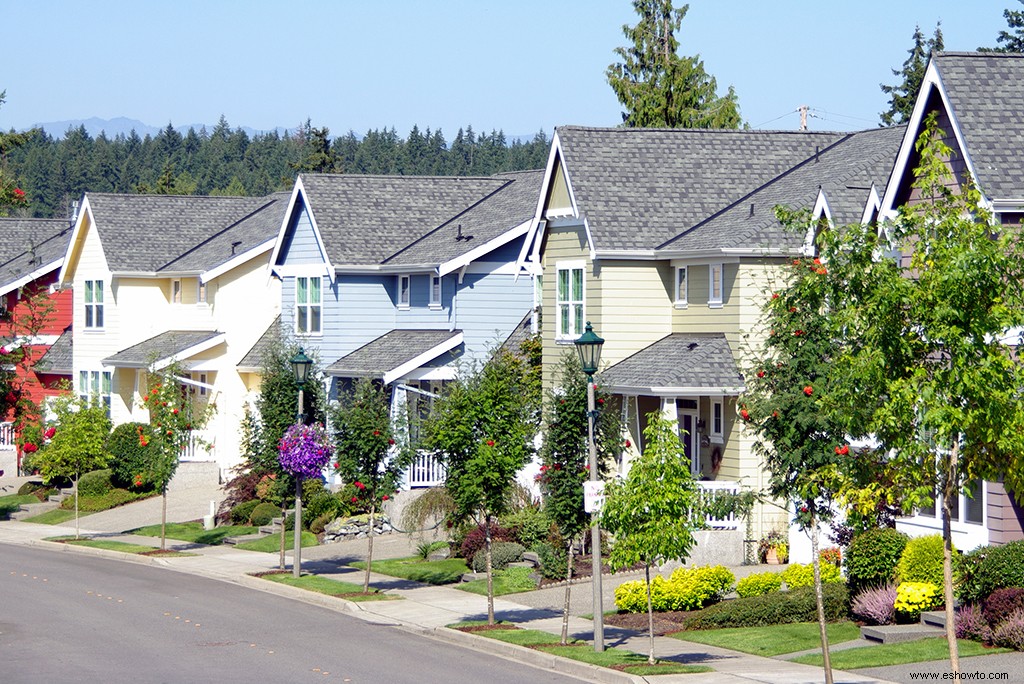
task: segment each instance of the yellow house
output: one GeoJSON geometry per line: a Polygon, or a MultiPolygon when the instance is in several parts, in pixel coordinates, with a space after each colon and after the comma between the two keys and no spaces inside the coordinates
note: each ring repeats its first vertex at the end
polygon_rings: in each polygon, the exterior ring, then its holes
{"type": "MultiPolygon", "coordinates": [[[[582,333],[586,320],[605,341],[598,382],[617,397],[631,447],[616,464],[620,473],[627,471],[631,451],[644,448],[643,431],[648,413],[659,411],[676,421],[694,474],[708,488],[763,488],[761,461],[752,448],[753,438],[737,420],[737,398],[744,390],[745,352],[758,344],[761,305],[777,280],[780,263],[814,252],[813,227],[874,220],[903,129],[882,129],[853,133],[834,133],[561,127],[554,136],[533,230],[521,259],[540,267],[537,302],[543,314],[544,384],[551,388],[559,358],[582,333]],[[810,212],[806,234],[785,232],[773,212],[778,204],[810,212]]],[[[755,533],[786,523],[785,513],[776,508],[756,513],[755,533]]],[[[716,521],[716,526],[735,527],[737,521],[716,521]]]]}
{"type": "Polygon", "coordinates": [[[180,361],[189,374],[179,380],[194,391],[197,400],[217,406],[205,430],[197,434],[197,446],[182,458],[215,462],[221,474],[239,463],[239,430],[252,379],[237,366],[280,312],[280,282],[271,278],[268,260],[287,205],[287,193],[258,198],[145,196],[89,193],[84,196],[59,278],[60,287],[73,289],[73,340],[72,383],[79,396],[92,397],[106,405],[113,424],[149,421],[141,402],[147,368],[180,361]]]}

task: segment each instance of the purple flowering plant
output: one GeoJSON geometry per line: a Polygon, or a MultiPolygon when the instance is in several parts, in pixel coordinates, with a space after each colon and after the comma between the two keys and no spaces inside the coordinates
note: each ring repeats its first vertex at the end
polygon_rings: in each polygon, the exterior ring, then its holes
{"type": "Polygon", "coordinates": [[[285,471],[301,479],[319,477],[330,459],[332,447],[323,425],[296,425],[289,427],[279,445],[279,463],[285,471]]]}

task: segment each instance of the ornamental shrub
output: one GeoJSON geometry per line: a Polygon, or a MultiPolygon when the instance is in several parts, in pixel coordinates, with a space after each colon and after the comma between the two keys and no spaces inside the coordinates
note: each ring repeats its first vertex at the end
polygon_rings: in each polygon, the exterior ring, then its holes
{"type": "Polygon", "coordinates": [[[1024,651],[1024,610],[1018,610],[1010,614],[1011,615],[993,630],[992,640],[995,645],[1012,648],[1018,651],[1024,651]]]}
{"type": "MultiPolygon", "coordinates": [[[[460,548],[460,557],[470,560],[474,557],[477,552],[485,546],[485,531],[482,525],[472,529],[466,536],[462,542],[460,548]]],[[[497,541],[512,542],[516,540],[513,531],[507,528],[492,524],[491,529],[491,538],[492,544],[497,541]]]]}
{"type": "Polygon", "coordinates": [[[264,502],[258,504],[253,510],[250,515],[249,524],[258,527],[269,525],[275,517],[278,517],[280,513],[280,508],[272,503],[264,502]]]}
{"type": "Polygon", "coordinates": [[[918,582],[929,583],[939,586],[943,586],[943,540],[940,534],[910,538],[901,555],[897,568],[897,577],[900,582],[918,582]]]}
{"type": "Polygon", "coordinates": [[[890,528],[875,528],[854,536],[846,553],[845,562],[847,581],[851,592],[857,593],[869,586],[880,586],[895,581],[896,567],[908,540],[907,535],[890,528]]]}
{"type": "Polygon", "coordinates": [[[102,496],[113,490],[114,486],[111,481],[112,473],[111,469],[102,469],[93,471],[83,474],[79,480],[78,487],[79,496],[94,497],[102,496]]]}
{"type": "Polygon", "coordinates": [[[997,589],[983,601],[982,608],[982,613],[988,624],[994,628],[1006,620],[1012,612],[1024,610],[1024,588],[1018,587],[997,589]]]}
{"type": "MultiPolygon", "coordinates": [[[[632,613],[647,612],[647,606],[646,581],[637,580],[622,583],[616,588],[614,593],[616,605],[619,610],[632,613]]],[[[651,601],[652,609],[658,611],[657,605],[664,605],[662,593],[665,584],[663,576],[657,575],[651,581],[651,601]]]]}
{"type": "MultiPolygon", "coordinates": [[[[723,565],[676,569],[667,580],[659,575],[651,579],[651,598],[653,611],[695,610],[719,601],[732,587],[736,577],[723,565]]],[[[617,607],[630,612],[646,612],[647,608],[646,585],[644,581],[638,580],[621,584],[615,594],[617,607]]]]}
{"type": "Polygon", "coordinates": [[[917,622],[922,611],[930,610],[942,604],[942,593],[939,585],[928,582],[903,582],[898,585],[894,607],[897,615],[897,619],[909,622],[917,622]]]}
{"type": "Polygon", "coordinates": [[[854,599],[851,605],[851,613],[869,624],[878,625],[888,625],[895,622],[895,604],[897,592],[894,583],[878,587],[869,587],[861,591],[854,599]]]}
{"type": "MultiPolygon", "coordinates": [[[[814,581],[813,572],[813,564],[792,564],[782,573],[781,577],[788,589],[795,589],[807,586],[813,586],[814,581]]],[[[834,583],[843,581],[839,568],[829,563],[820,563],[821,578],[823,583],[834,583]]]]}
{"type": "MultiPolygon", "coordinates": [[[[523,546],[515,542],[492,542],[491,548],[492,562],[492,570],[500,570],[506,568],[510,563],[521,561],[525,550],[523,546]]],[[[482,548],[473,556],[472,565],[474,572],[486,572],[486,548],[482,548]]]]}
{"type": "Polygon", "coordinates": [[[566,580],[567,555],[564,546],[560,544],[553,544],[546,542],[533,545],[531,550],[538,554],[541,574],[544,578],[554,580],[566,580]]]}
{"type": "Polygon", "coordinates": [[[253,499],[241,503],[233,507],[230,512],[230,516],[232,524],[239,525],[248,525],[253,511],[261,502],[257,499],[253,499]]]}
{"type": "MultiPolygon", "coordinates": [[[[815,594],[812,587],[805,587],[800,589],[726,601],[709,607],[687,618],[685,625],[687,629],[713,629],[729,627],[744,627],[817,621],[817,610],[815,594]]],[[[849,609],[849,595],[846,586],[841,583],[830,583],[823,586],[825,616],[827,621],[834,622],[845,618],[849,609]]]]}
{"type": "Polygon", "coordinates": [[[838,568],[842,568],[842,553],[840,547],[828,547],[820,551],[819,558],[821,562],[830,564],[838,568]]]}
{"type": "Polygon", "coordinates": [[[323,533],[326,526],[332,522],[335,518],[334,513],[326,513],[314,518],[309,525],[309,531],[318,535],[323,533]]]}
{"type": "Polygon", "coordinates": [[[1011,587],[1024,587],[1024,540],[1018,540],[1002,546],[990,548],[981,563],[980,574],[978,581],[979,589],[982,596],[986,597],[997,589],[1011,587]]]}
{"type": "Polygon", "coordinates": [[[953,555],[954,590],[956,597],[961,604],[981,603],[986,596],[983,592],[982,581],[982,562],[989,552],[990,547],[983,546],[962,554],[953,555]]]}
{"type": "Polygon", "coordinates": [[[154,483],[152,475],[153,467],[152,460],[155,453],[147,446],[153,437],[152,427],[148,424],[131,422],[117,425],[106,438],[105,449],[110,455],[110,466],[113,473],[112,481],[122,488],[131,488],[140,478],[144,487],[152,487],[154,483]]]}
{"type": "Polygon", "coordinates": [[[739,580],[736,586],[736,593],[742,598],[754,596],[758,596],[781,590],[782,582],[782,574],[773,572],[751,574],[739,580]]]}
{"type": "MultiPolygon", "coordinates": [[[[149,493],[137,493],[122,489],[115,488],[99,496],[79,496],[79,511],[84,512],[98,512],[106,510],[151,496],[149,493]]],[[[65,499],[61,504],[61,509],[73,510],[75,506],[74,496],[65,499]]]]}
{"type": "Polygon", "coordinates": [[[541,508],[532,505],[528,505],[517,511],[502,517],[500,521],[501,526],[510,529],[513,533],[516,541],[526,548],[531,548],[536,544],[548,541],[551,525],[551,521],[541,508]]]}
{"type": "Polygon", "coordinates": [[[955,636],[959,639],[968,639],[981,642],[992,642],[992,630],[985,619],[979,604],[968,604],[958,608],[955,614],[955,636]]]}

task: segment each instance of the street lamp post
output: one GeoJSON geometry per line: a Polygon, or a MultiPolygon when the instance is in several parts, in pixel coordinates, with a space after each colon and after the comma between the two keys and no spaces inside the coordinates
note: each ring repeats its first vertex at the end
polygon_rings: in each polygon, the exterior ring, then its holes
{"type": "MultiPolygon", "coordinates": [[[[307,382],[309,371],[312,365],[312,359],[306,356],[301,347],[295,356],[290,359],[298,389],[297,423],[301,425],[304,421],[304,386],[307,382]]],[[[302,478],[296,475],[296,484],[295,514],[294,531],[294,549],[293,576],[298,579],[301,575],[301,500],[302,478]]],[[[283,519],[282,525],[286,524],[283,519]]]]}
{"type": "MultiPolygon", "coordinates": [[[[594,333],[590,322],[587,321],[583,335],[575,341],[583,372],[588,376],[588,437],[590,482],[598,482],[599,478],[595,437],[595,425],[597,415],[593,377],[597,370],[604,340],[594,333]]],[[[602,591],[600,530],[598,522],[598,513],[595,509],[591,514],[593,611],[594,648],[596,652],[604,651],[603,600],[602,591]]]]}

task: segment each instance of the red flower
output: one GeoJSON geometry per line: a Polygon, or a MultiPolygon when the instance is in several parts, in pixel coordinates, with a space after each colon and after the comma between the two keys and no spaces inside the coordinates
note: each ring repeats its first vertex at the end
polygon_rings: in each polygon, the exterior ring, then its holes
{"type": "Polygon", "coordinates": [[[820,258],[815,258],[812,262],[816,265],[821,265],[821,261],[820,258]]]}
{"type": "Polygon", "coordinates": [[[388,442],[389,445],[393,445],[395,444],[395,440],[393,439],[389,439],[388,442]]]}
{"type": "Polygon", "coordinates": [[[793,262],[792,262],[794,266],[798,266],[800,265],[800,261],[798,260],[793,260],[793,262]]]}
{"type": "Polygon", "coordinates": [[[357,497],[353,496],[350,501],[354,503],[358,501],[357,497]]]}
{"type": "Polygon", "coordinates": [[[602,404],[602,406],[605,402],[603,398],[598,398],[597,401],[598,404],[602,404]]]}
{"type": "Polygon", "coordinates": [[[47,428],[43,436],[47,439],[51,439],[55,436],[56,431],[55,427],[51,426],[52,427],[47,428]]]}
{"type": "Polygon", "coordinates": [[[790,307],[789,310],[789,312],[794,313],[797,311],[796,307],[790,307]]]}
{"type": "Polygon", "coordinates": [[[805,504],[804,506],[801,506],[800,511],[802,513],[806,513],[808,512],[808,508],[805,504]]]}
{"type": "Polygon", "coordinates": [[[383,495],[382,498],[383,501],[387,501],[389,498],[389,496],[387,495],[383,495]]]}
{"type": "Polygon", "coordinates": [[[26,443],[23,447],[23,451],[27,453],[33,453],[37,451],[39,447],[33,443],[26,443]]]}
{"type": "Polygon", "coordinates": [[[378,430],[374,430],[373,432],[373,436],[380,436],[380,431],[378,430]]]}
{"type": "Polygon", "coordinates": [[[809,385],[804,387],[803,391],[806,396],[811,396],[813,393],[813,387],[809,385]]]}
{"type": "Polygon", "coordinates": [[[777,411],[773,411],[773,418],[777,418],[778,417],[778,413],[777,411]]]}
{"type": "Polygon", "coordinates": [[[364,490],[365,489],[365,485],[359,481],[357,481],[353,483],[355,487],[360,490],[364,490]]]}
{"type": "Polygon", "coordinates": [[[799,330],[795,330],[793,333],[794,336],[799,336],[803,335],[803,330],[797,329],[799,330]]]}
{"type": "Polygon", "coordinates": [[[486,442],[487,446],[492,447],[496,444],[495,443],[494,440],[487,440],[486,442]]]}
{"type": "Polygon", "coordinates": [[[765,376],[765,372],[762,370],[761,370],[757,372],[757,376],[758,378],[762,378],[765,376]]]}
{"type": "Polygon", "coordinates": [[[175,416],[176,415],[179,413],[179,409],[175,408],[174,408],[172,412],[175,416]]]}
{"type": "Polygon", "coordinates": [[[334,464],[333,464],[335,469],[339,469],[340,468],[340,464],[338,462],[334,462],[334,464]]]}
{"type": "Polygon", "coordinates": [[[631,441],[627,439],[625,442],[625,448],[631,448],[631,441]]]}
{"type": "Polygon", "coordinates": [[[746,408],[742,409],[741,409],[740,413],[741,417],[745,420],[749,420],[749,413],[746,408]]]}
{"type": "Polygon", "coordinates": [[[817,268],[816,273],[820,275],[824,275],[827,274],[827,269],[824,267],[822,267],[818,269],[817,268]]]}
{"type": "Polygon", "coordinates": [[[779,294],[777,292],[772,294],[772,300],[777,299],[779,298],[779,294]]]}
{"type": "Polygon", "coordinates": [[[844,445],[835,447],[835,453],[838,455],[846,455],[849,453],[849,449],[848,445],[844,445]]]}
{"type": "Polygon", "coordinates": [[[19,188],[14,188],[13,193],[15,202],[21,202],[25,201],[25,195],[24,191],[19,188]]]}

